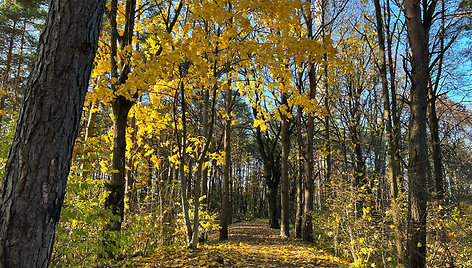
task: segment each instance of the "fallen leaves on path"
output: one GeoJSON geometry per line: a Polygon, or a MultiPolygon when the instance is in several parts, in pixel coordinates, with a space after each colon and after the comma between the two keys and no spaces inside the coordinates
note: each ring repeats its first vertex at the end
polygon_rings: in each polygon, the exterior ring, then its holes
{"type": "Polygon", "coordinates": [[[267,221],[259,220],[247,222],[240,222],[232,225],[229,229],[229,241],[216,241],[217,237],[214,233],[210,238],[210,241],[199,245],[199,249],[195,250],[176,248],[170,248],[162,249],[147,257],[140,257],[133,260],[133,266],[138,267],[257,267],[348,267],[348,262],[339,259],[322,250],[317,250],[310,244],[290,239],[284,239],[279,236],[279,230],[268,228],[267,221]]]}

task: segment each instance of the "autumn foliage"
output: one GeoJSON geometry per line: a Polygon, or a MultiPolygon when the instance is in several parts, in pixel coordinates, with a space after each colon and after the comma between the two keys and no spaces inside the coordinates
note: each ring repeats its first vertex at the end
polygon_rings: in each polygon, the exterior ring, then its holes
{"type": "MultiPolygon", "coordinates": [[[[413,68],[402,6],[394,1],[380,1],[378,10],[367,1],[256,0],[192,0],[182,1],[116,0],[108,3],[74,154],[51,263],[55,267],[123,265],[154,267],[398,267],[407,263],[411,220],[411,187],[408,183],[410,122],[415,116],[410,102],[413,68]],[[217,241],[217,234],[227,220],[230,224],[228,241],[217,241]],[[122,208],[110,203],[117,192],[122,208]],[[121,144],[116,140],[118,130],[126,134],[121,144]],[[127,110],[124,118],[118,116],[120,109],[127,110]],[[122,163],[124,170],[117,168],[115,163],[122,163]],[[112,183],[124,188],[121,193],[112,183]],[[283,233],[268,226],[282,228],[283,233]]],[[[467,267],[471,265],[472,208],[471,203],[472,152],[470,148],[472,123],[466,79],[459,73],[467,71],[454,65],[456,53],[466,48],[455,43],[463,34],[465,21],[457,4],[444,1],[450,12],[438,4],[433,11],[437,17],[430,26],[431,42],[426,53],[430,55],[428,101],[438,116],[428,116],[426,173],[423,187],[427,194],[426,263],[432,267],[467,267]]],[[[0,165],[2,174],[18,112],[2,87],[1,96],[12,109],[1,108],[0,165]]]]}

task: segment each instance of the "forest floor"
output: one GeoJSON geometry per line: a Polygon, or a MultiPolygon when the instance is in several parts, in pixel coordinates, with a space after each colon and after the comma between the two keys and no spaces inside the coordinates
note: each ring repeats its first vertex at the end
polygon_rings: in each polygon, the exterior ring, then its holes
{"type": "Polygon", "coordinates": [[[229,241],[217,241],[217,234],[210,234],[208,241],[200,244],[197,250],[175,248],[172,250],[166,249],[145,257],[141,257],[134,259],[131,267],[250,267],[348,267],[349,263],[336,257],[329,253],[315,248],[310,244],[290,238],[286,239],[281,238],[278,229],[270,229],[268,226],[268,221],[259,219],[251,221],[244,221],[233,224],[229,227],[229,241]]]}

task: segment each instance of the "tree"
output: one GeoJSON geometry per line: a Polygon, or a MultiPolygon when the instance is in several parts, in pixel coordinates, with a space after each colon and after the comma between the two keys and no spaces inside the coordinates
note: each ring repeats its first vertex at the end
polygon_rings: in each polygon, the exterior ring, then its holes
{"type": "MultiPolygon", "coordinates": [[[[118,0],[112,0],[110,8],[109,17],[111,29],[110,38],[110,43],[111,53],[110,57],[111,71],[111,88],[115,96],[111,102],[114,122],[113,127],[113,147],[112,170],[116,172],[111,173],[111,180],[107,186],[110,193],[107,198],[105,204],[105,208],[110,209],[115,217],[111,221],[106,227],[106,231],[120,231],[124,215],[125,177],[126,134],[128,113],[134,104],[134,101],[117,92],[121,85],[125,84],[131,71],[129,60],[130,55],[122,56],[118,57],[118,52],[117,43],[119,39],[121,49],[124,50],[131,45],[134,31],[134,27],[136,6],[136,0],[127,0],[125,8],[125,22],[123,35],[118,34],[119,29],[117,24],[118,4],[118,0]],[[118,64],[122,64],[121,73],[118,73],[118,64]]],[[[105,244],[115,243],[109,239],[107,233],[105,236],[105,244]]],[[[107,245],[107,253],[112,254],[111,250],[107,245]]]]}
{"type": "Polygon", "coordinates": [[[51,254],[54,241],[54,234],[59,218],[69,171],[74,143],[77,133],[94,57],[97,48],[98,38],[105,1],[87,0],[55,0],[51,2],[45,29],[41,35],[36,63],[29,78],[26,93],[13,143],[7,164],[0,194],[0,267],[47,267],[51,254]]]}
{"type": "Polygon", "coordinates": [[[427,179],[426,177],[427,155],[427,139],[426,128],[427,116],[426,116],[428,93],[428,84],[430,80],[429,65],[429,32],[432,22],[437,2],[434,0],[421,8],[420,1],[416,0],[407,0],[404,5],[408,36],[412,56],[411,63],[411,79],[412,83],[410,93],[410,124],[408,144],[409,153],[408,174],[408,193],[409,197],[408,212],[408,230],[407,253],[409,257],[407,264],[408,267],[425,267],[426,263],[426,219],[427,213],[426,209],[427,191],[425,187],[427,179]]]}
{"type": "Polygon", "coordinates": [[[232,91],[229,85],[226,92],[225,101],[225,112],[226,116],[224,132],[224,149],[225,153],[224,158],[223,184],[222,189],[222,207],[221,220],[220,222],[221,226],[219,240],[228,240],[228,225],[230,220],[229,187],[230,181],[232,160],[231,159],[231,125],[232,95],[232,91]]]}
{"type": "MultiPolygon", "coordinates": [[[[387,143],[388,171],[388,176],[390,184],[390,190],[391,206],[393,210],[393,221],[396,226],[399,226],[399,220],[397,199],[399,196],[398,190],[399,184],[398,180],[400,175],[400,160],[398,156],[398,138],[394,130],[399,128],[396,118],[396,97],[394,85],[395,85],[395,77],[391,74],[391,78],[390,89],[392,93],[391,97],[389,93],[389,88],[387,70],[387,58],[386,54],[388,51],[388,57],[390,65],[389,67],[393,65],[391,61],[391,48],[387,50],[385,47],[385,39],[382,10],[379,0],[374,0],[376,23],[376,27],[380,56],[378,67],[379,75],[381,80],[382,94],[384,110],[383,114],[386,133],[387,143]],[[392,106],[390,101],[390,96],[392,100],[392,106]]],[[[397,255],[402,258],[402,246],[401,236],[397,227],[396,229],[397,240],[396,245],[397,255]]],[[[387,34],[388,46],[391,47],[391,34],[387,28],[387,34]]],[[[387,23],[389,24],[390,19],[388,15],[387,23]]],[[[390,10],[389,5],[386,9],[390,10]]]]}
{"type": "MultiPolygon", "coordinates": [[[[313,241],[313,234],[312,217],[314,193],[314,152],[313,148],[314,144],[313,138],[314,134],[314,115],[312,110],[308,114],[307,124],[306,145],[305,155],[306,163],[305,171],[306,173],[305,179],[304,198],[305,202],[303,212],[303,222],[302,220],[303,230],[302,237],[304,241],[313,241]]],[[[317,85],[316,80],[316,71],[314,63],[310,63],[308,76],[309,78],[309,90],[308,97],[310,101],[316,98],[317,85]]],[[[307,25],[307,30],[308,38],[315,39],[314,20],[311,9],[308,14],[307,25]]],[[[309,5],[311,8],[312,1],[310,0],[309,5]]]]}
{"type": "Polygon", "coordinates": [[[289,167],[290,141],[290,123],[288,115],[287,116],[288,111],[287,94],[282,92],[281,100],[282,104],[281,119],[281,181],[281,226],[280,235],[283,237],[289,237],[289,217],[290,213],[289,208],[289,167]]]}

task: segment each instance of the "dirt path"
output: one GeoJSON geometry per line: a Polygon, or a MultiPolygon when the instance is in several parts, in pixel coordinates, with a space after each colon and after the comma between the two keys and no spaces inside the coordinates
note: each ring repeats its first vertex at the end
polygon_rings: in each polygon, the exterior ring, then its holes
{"type": "Polygon", "coordinates": [[[312,245],[291,239],[282,239],[279,235],[279,230],[269,229],[267,221],[261,220],[254,221],[246,221],[235,223],[229,227],[229,240],[222,242],[217,240],[217,233],[210,235],[208,242],[199,245],[199,249],[195,250],[178,249],[172,250],[167,249],[136,261],[132,266],[139,267],[262,267],[294,267],[348,267],[348,263],[337,258],[323,251],[313,248],[312,245]]]}

